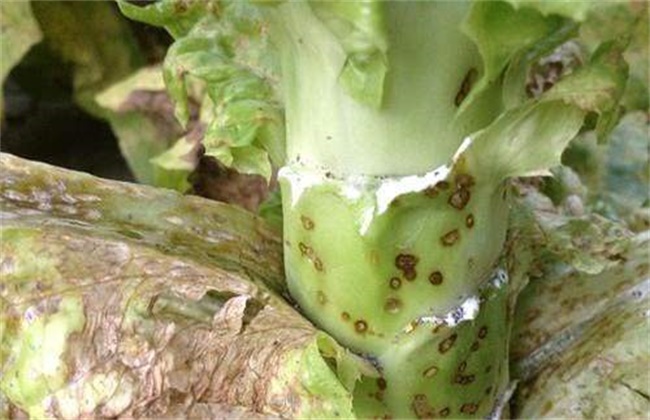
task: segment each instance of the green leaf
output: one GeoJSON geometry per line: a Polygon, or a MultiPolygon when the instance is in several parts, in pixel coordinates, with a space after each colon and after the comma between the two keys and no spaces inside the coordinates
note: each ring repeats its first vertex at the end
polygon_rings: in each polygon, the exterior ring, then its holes
{"type": "Polygon", "coordinates": [[[122,6],[130,16],[167,27],[177,39],[169,49],[163,67],[163,76],[170,95],[175,102],[175,114],[181,124],[186,125],[191,119],[191,103],[202,103],[201,118],[208,125],[202,140],[207,155],[216,157],[224,164],[241,172],[261,174],[269,179],[271,172],[271,161],[278,166],[284,161],[284,123],[282,110],[278,100],[277,79],[277,64],[270,52],[270,45],[265,23],[258,9],[244,2],[203,3],[203,7],[215,13],[202,12],[200,20],[190,12],[196,5],[188,6],[186,19],[179,22],[183,26],[182,30],[175,26],[178,1],[166,1],[135,10],[124,2],[122,6]]]}
{"type": "Polygon", "coordinates": [[[384,80],[388,67],[386,31],[383,15],[383,6],[380,1],[374,0],[353,1],[335,1],[310,1],[310,5],[315,14],[338,39],[347,56],[346,61],[339,77],[339,81],[348,94],[359,102],[375,108],[381,107],[384,88],[384,80]]]}
{"type": "Polygon", "coordinates": [[[167,0],[157,1],[149,5],[142,6],[123,0],[118,0],[117,3],[123,14],[132,19],[155,26],[165,27],[174,38],[184,37],[200,19],[207,14],[217,14],[219,9],[219,2],[215,0],[202,1],[200,0],[167,0]]]}
{"type": "MultiPolygon", "coordinates": [[[[18,63],[31,47],[42,39],[42,34],[35,19],[32,14],[30,3],[26,1],[20,1],[18,2],[4,2],[0,3],[0,55],[0,86],[2,86],[11,69],[18,63]]],[[[0,118],[2,117],[3,111],[3,98],[0,98],[0,118]]]]}
{"type": "Polygon", "coordinates": [[[577,134],[587,113],[592,112],[599,114],[601,118],[597,127],[599,136],[607,136],[612,124],[611,113],[615,113],[624,89],[627,75],[627,67],[621,55],[625,42],[613,41],[603,44],[593,55],[587,64],[562,79],[538,99],[531,99],[521,106],[507,111],[494,121],[491,125],[472,136],[475,146],[471,149],[473,164],[488,176],[502,177],[536,175],[545,173],[550,167],[560,164],[560,156],[570,140],[577,134]]]}
{"type": "Polygon", "coordinates": [[[516,10],[511,6],[502,2],[477,2],[473,6],[469,15],[463,24],[463,28],[468,35],[477,45],[484,61],[484,76],[487,82],[495,80],[514,56],[518,52],[531,47],[562,27],[565,22],[562,18],[546,18],[536,11],[529,9],[516,10]]]}
{"type": "Polygon", "coordinates": [[[534,9],[540,12],[544,15],[558,15],[570,18],[576,21],[581,22],[585,20],[589,12],[596,7],[601,5],[603,2],[591,0],[570,1],[544,0],[505,0],[517,8],[528,9],[534,9]]]}

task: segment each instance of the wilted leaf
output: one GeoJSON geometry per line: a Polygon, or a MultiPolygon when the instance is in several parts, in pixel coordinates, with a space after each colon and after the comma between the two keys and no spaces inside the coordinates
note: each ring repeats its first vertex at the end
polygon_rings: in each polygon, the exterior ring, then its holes
{"type": "MultiPolygon", "coordinates": [[[[118,139],[120,148],[134,174],[139,182],[161,187],[170,188],[183,192],[189,188],[187,177],[197,164],[196,149],[200,140],[198,132],[190,133],[184,136],[185,131],[175,119],[173,103],[166,92],[160,66],[145,67],[100,93],[97,97],[98,104],[108,110],[106,116],[118,139]],[[180,161],[186,163],[181,168],[180,161]],[[178,147],[170,149],[175,143],[178,147]]],[[[194,121],[192,127],[198,131],[201,128],[194,121]]]]}
{"type": "Polygon", "coordinates": [[[522,294],[516,316],[512,346],[514,375],[523,381],[516,397],[516,416],[526,418],[552,417],[587,418],[634,418],[646,416],[650,408],[650,373],[647,369],[650,357],[647,339],[650,329],[648,314],[650,313],[650,284],[648,258],[648,241],[650,237],[647,231],[635,237],[635,247],[626,256],[627,261],[596,276],[581,274],[573,270],[549,274],[544,278],[534,280],[522,294]]]}
{"type": "Polygon", "coordinates": [[[152,5],[138,6],[122,1],[119,6],[129,17],[165,27],[176,39],[169,49],[163,67],[163,75],[169,93],[175,104],[175,114],[184,127],[191,119],[191,102],[202,103],[201,120],[208,122],[205,132],[200,135],[206,154],[243,174],[258,174],[270,180],[272,173],[271,162],[281,166],[284,159],[284,123],[277,83],[278,64],[272,50],[268,33],[268,23],[263,20],[260,11],[247,2],[183,2],[176,0],[164,0],[152,5]],[[203,88],[199,96],[193,91],[197,84],[203,88]]]}
{"type": "Polygon", "coordinates": [[[289,418],[351,416],[351,396],[325,357],[343,361],[352,359],[331,338],[319,332],[286,302],[279,240],[263,221],[239,209],[194,197],[183,197],[177,193],[105,180],[1,155],[0,206],[2,221],[0,302],[2,306],[1,331],[3,335],[0,382],[3,399],[34,417],[175,417],[233,414],[248,418],[251,412],[289,418]]]}

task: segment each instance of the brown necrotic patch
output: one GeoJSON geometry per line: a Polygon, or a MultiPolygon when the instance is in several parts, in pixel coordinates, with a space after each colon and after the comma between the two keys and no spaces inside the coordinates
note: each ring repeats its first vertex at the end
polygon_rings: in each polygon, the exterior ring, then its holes
{"type": "Polygon", "coordinates": [[[313,230],[315,225],[313,221],[313,220],[306,216],[302,215],[300,219],[301,219],[301,222],[304,229],[309,230],[313,230]]]}
{"type": "Polygon", "coordinates": [[[443,283],[443,276],[441,272],[439,271],[433,271],[429,276],[429,282],[434,285],[439,285],[443,283]]]}
{"type": "Polygon", "coordinates": [[[312,263],[315,269],[320,272],[324,271],[324,266],[321,259],[318,257],[312,247],[309,246],[302,242],[299,242],[299,249],[302,256],[308,258],[312,263]]]}
{"type": "Polygon", "coordinates": [[[356,320],[354,324],[355,331],[358,333],[364,333],[367,331],[368,327],[367,322],[363,320],[356,320]]]}
{"type": "Polygon", "coordinates": [[[384,308],[386,312],[394,314],[399,312],[401,308],[402,304],[400,300],[396,298],[388,298],[385,303],[384,308]]]}
{"type": "Polygon", "coordinates": [[[430,378],[434,376],[438,373],[439,370],[437,366],[434,365],[427,368],[423,371],[422,375],[427,378],[430,378]]]}
{"type": "Polygon", "coordinates": [[[480,346],[479,342],[478,341],[474,341],[470,348],[471,351],[474,352],[478,350],[480,346]]]}
{"type": "Polygon", "coordinates": [[[455,178],[455,182],[456,188],[470,188],[474,186],[475,184],[474,178],[469,174],[458,174],[455,178]]]}
{"type": "Polygon", "coordinates": [[[454,104],[458,107],[464,100],[469,93],[478,75],[477,69],[471,68],[467,73],[464,78],[458,91],[454,99],[454,104]]]}
{"type": "Polygon", "coordinates": [[[458,367],[458,371],[460,372],[464,372],[467,366],[467,362],[465,361],[463,361],[458,367]]]}
{"type": "Polygon", "coordinates": [[[466,227],[470,229],[474,227],[475,221],[473,214],[469,214],[466,218],[465,221],[466,227]]]}
{"type": "Polygon", "coordinates": [[[435,198],[439,195],[440,191],[444,191],[448,190],[450,186],[449,182],[442,180],[444,181],[440,181],[433,186],[430,186],[424,190],[424,194],[431,198],[435,198]]]}
{"type": "Polygon", "coordinates": [[[377,379],[376,382],[378,388],[383,391],[384,390],[387,388],[387,383],[385,379],[386,378],[381,377],[377,379]]]}
{"type": "Polygon", "coordinates": [[[478,404],[472,403],[466,403],[462,405],[460,409],[461,413],[468,414],[475,414],[479,407],[478,404]]]}
{"type": "Polygon", "coordinates": [[[392,277],[389,282],[390,288],[394,290],[396,290],[400,288],[401,286],[401,279],[397,277],[392,277]]]}
{"type": "Polygon", "coordinates": [[[455,244],[460,238],[460,234],[457,228],[444,234],[440,239],[443,246],[451,246],[455,244]]]}
{"type": "Polygon", "coordinates": [[[457,338],[457,334],[453,333],[448,337],[440,342],[439,346],[439,352],[444,354],[445,353],[452,348],[457,338]]]}
{"type": "Polygon", "coordinates": [[[416,394],[413,398],[411,406],[413,411],[418,418],[431,418],[435,417],[435,412],[433,408],[429,402],[427,396],[423,394],[416,394]]]}
{"type": "Polygon", "coordinates": [[[448,204],[457,209],[458,210],[463,210],[471,198],[471,194],[468,188],[461,187],[461,188],[455,190],[453,194],[449,197],[448,204]]]}
{"type": "Polygon", "coordinates": [[[449,407],[446,407],[441,410],[440,409],[439,416],[443,418],[444,418],[448,417],[451,411],[449,407]]]}
{"type": "Polygon", "coordinates": [[[350,319],[350,314],[347,312],[342,312],[341,315],[341,319],[344,321],[349,321],[350,319]]]}
{"type": "Polygon", "coordinates": [[[468,385],[474,382],[475,380],[475,375],[468,375],[457,374],[454,378],[454,382],[461,385],[468,385]]]}
{"type": "Polygon", "coordinates": [[[487,326],[482,326],[479,331],[478,333],[478,337],[481,339],[484,339],[487,335],[488,330],[487,326]]]}
{"type": "Polygon", "coordinates": [[[395,265],[402,273],[405,279],[411,281],[415,279],[417,275],[416,270],[416,266],[418,262],[418,258],[414,255],[410,254],[399,254],[395,259],[395,265]]]}

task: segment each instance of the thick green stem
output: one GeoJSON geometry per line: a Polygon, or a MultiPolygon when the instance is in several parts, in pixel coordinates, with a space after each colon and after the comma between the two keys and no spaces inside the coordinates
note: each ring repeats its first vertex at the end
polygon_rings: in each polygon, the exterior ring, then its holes
{"type": "Polygon", "coordinates": [[[308,317],[354,351],[376,363],[380,378],[364,378],[355,390],[356,414],[363,417],[468,417],[489,415],[507,384],[507,286],[489,282],[503,249],[508,213],[503,178],[482,176],[486,168],[467,152],[473,147],[467,135],[481,128],[501,106],[498,100],[465,113],[463,100],[481,73],[481,59],[473,43],[460,31],[460,23],[469,6],[462,2],[385,2],[372,11],[381,14],[374,22],[385,23],[387,72],[379,89],[382,93],[379,106],[356,100],[343,79],[350,55],[340,37],[342,22],[324,20],[319,7],[290,2],[276,9],[283,31],[277,39],[283,55],[289,164],[280,171],[284,203],[285,268],[291,293],[308,317]]]}
{"type": "Polygon", "coordinates": [[[385,30],[388,35],[387,71],[383,86],[383,97],[379,109],[360,103],[348,94],[339,79],[347,58],[346,52],[338,40],[312,11],[309,4],[304,2],[288,2],[276,10],[282,31],[277,40],[281,47],[286,108],[288,157],[343,175],[353,174],[374,175],[402,175],[425,172],[445,163],[459,146],[464,136],[475,129],[471,122],[452,124],[461,96],[457,97],[464,80],[468,78],[467,86],[480,75],[480,57],[473,43],[461,32],[459,23],[470,5],[464,2],[382,2],[385,30]]]}

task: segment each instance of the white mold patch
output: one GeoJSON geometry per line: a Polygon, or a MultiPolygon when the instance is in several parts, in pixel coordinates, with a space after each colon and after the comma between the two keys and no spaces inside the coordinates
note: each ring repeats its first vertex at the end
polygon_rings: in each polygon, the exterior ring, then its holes
{"type": "Polygon", "coordinates": [[[297,167],[293,165],[286,165],[279,170],[278,174],[278,178],[287,180],[291,187],[291,202],[292,206],[296,205],[304,191],[313,186],[322,184],[324,179],[324,174],[319,173],[318,171],[308,170],[306,166],[297,167]]]}
{"type": "Polygon", "coordinates": [[[352,201],[364,200],[364,196],[370,197],[374,196],[374,200],[368,200],[360,216],[359,233],[364,236],[375,217],[385,212],[393,201],[400,196],[407,194],[420,192],[444,180],[448,177],[459,158],[472,145],[471,137],[466,137],[452,157],[451,162],[422,175],[414,175],[395,177],[384,177],[357,175],[350,176],[343,178],[331,178],[325,168],[318,168],[310,167],[299,162],[293,162],[281,168],[278,173],[279,178],[287,181],[291,187],[291,205],[295,206],[304,192],[309,188],[326,183],[333,183],[338,186],[340,195],[352,201]]]}
{"type": "Polygon", "coordinates": [[[454,327],[464,321],[472,320],[476,318],[479,312],[480,306],[480,299],[474,295],[464,300],[462,304],[454,308],[442,317],[436,316],[424,316],[419,319],[420,323],[433,324],[438,325],[443,324],[450,327],[454,327]]]}

